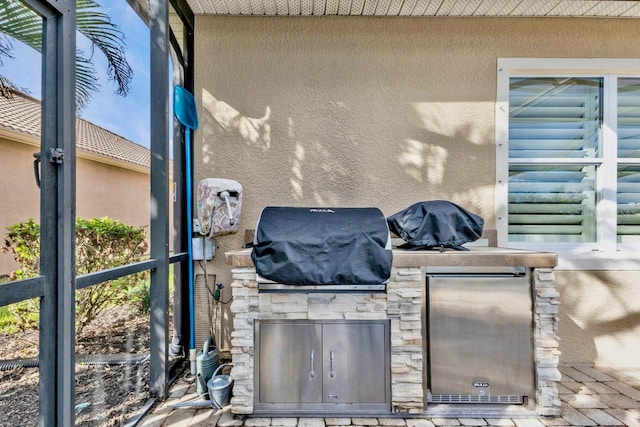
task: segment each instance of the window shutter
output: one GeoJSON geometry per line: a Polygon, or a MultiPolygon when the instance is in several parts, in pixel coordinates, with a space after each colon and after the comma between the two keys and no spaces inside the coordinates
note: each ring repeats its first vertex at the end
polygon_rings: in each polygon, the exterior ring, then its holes
{"type": "Polygon", "coordinates": [[[618,170],[617,203],[617,242],[640,242],[640,165],[625,164],[625,159],[629,161],[640,158],[640,78],[618,78],[618,157],[619,161],[618,170]]]}
{"type": "Polygon", "coordinates": [[[511,78],[510,83],[509,110],[510,117],[509,124],[509,240],[529,242],[595,242],[596,168],[595,162],[580,162],[580,159],[597,159],[600,155],[602,112],[602,79],[552,78],[511,78]]]}
{"type": "Polygon", "coordinates": [[[640,165],[619,165],[618,170],[617,211],[617,230],[618,242],[640,242],[640,202],[640,165]]]}

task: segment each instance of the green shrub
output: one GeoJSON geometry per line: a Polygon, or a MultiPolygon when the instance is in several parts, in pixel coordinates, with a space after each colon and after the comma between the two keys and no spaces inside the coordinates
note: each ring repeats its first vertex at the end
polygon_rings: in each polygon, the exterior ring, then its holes
{"type": "Polygon", "coordinates": [[[130,304],[136,309],[136,313],[141,315],[150,313],[151,305],[150,280],[140,280],[129,292],[130,304]]]}
{"type": "Polygon", "coordinates": [[[0,307],[0,331],[7,333],[17,333],[18,331],[14,317],[9,308],[5,306],[6,307],[0,307]]]}
{"type": "Polygon", "coordinates": [[[7,227],[8,232],[6,235],[5,243],[2,248],[2,252],[12,251],[15,260],[21,265],[20,269],[10,273],[9,280],[16,280],[28,278],[36,276],[39,272],[40,252],[40,226],[31,218],[27,221],[7,227]]]}
{"type": "MultiPolygon", "coordinates": [[[[136,262],[142,260],[147,251],[146,235],[142,228],[125,225],[115,220],[106,217],[94,219],[76,218],[76,275],[82,275],[136,262]]],[[[132,295],[130,291],[140,282],[145,282],[148,272],[140,272],[76,291],[76,330],[78,334],[107,307],[130,302],[132,295]]],[[[16,261],[22,266],[11,274],[9,279],[14,280],[36,276],[39,271],[40,226],[31,220],[8,227],[3,251],[11,251],[16,261]]],[[[20,302],[9,306],[21,329],[37,326],[38,299],[20,302]]]]}

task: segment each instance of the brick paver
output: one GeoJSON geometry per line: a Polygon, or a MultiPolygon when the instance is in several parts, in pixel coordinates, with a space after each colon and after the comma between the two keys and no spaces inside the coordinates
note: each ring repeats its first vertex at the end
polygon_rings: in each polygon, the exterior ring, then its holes
{"type": "Polygon", "coordinates": [[[256,418],[250,418],[248,419],[244,422],[244,426],[251,427],[268,427],[272,425],[272,419],[270,418],[264,418],[254,417],[256,418]]]}
{"type": "Polygon", "coordinates": [[[213,427],[218,425],[218,421],[220,417],[221,413],[219,411],[212,409],[206,410],[200,410],[196,412],[196,413],[190,421],[190,426],[197,427],[213,427]]]}
{"type": "MultiPolygon", "coordinates": [[[[591,395],[581,394],[576,394],[572,395],[563,395],[561,398],[570,405],[575,408],[605,408],[608,406],[599,400],[599,396],[595,397],[591,395]]],[[[615,395],[606,395],[609,396],[622,396],[617,394],[615,395]]]]}
{"type": "Polygon", "coordinates": [[[606,412],[600,409],[587,409],[582,412],[583,414],[594,421],[600,426],[620,426],[625,424],[606,412]]]}
{"type": "Polygon", "coordinates": [[[144,418],[138,425],[142,427],[161,427],[167,418],[166,414],[158,413],[151,413],[144,418]]]}
{"type": "Polygon", "coordinates": [[[396,418],[380,418],[378,421],[381,426],[395,426],[402,427],[406,426],[406,423],[404,419],[396,418]]]}
{"type": "Polygon", "coordinates": [[[632,383],[640,381],[640,369],[632,369],[626,368],[624,369],[603,369],[603,372],[620,381],[627,383],[632,383]]]}
{"type": "MultiPolygon", "coordinates": [[[[277,425],[279,426],[286,427],[293,426],[291,427],[297,426],[298,422],[298,418],[272,418],[272,425],[277,425]]],[[[350,419],[345,419],[349,421],[346,424],[334,423],[329,422],[329,418],[324,421],[329,425],[349,425],[350,423],[350,419]]]]}
{"type": "Polygon", "coordinates": [[[565,419],[561,417],[555,417],[551,418],[545,417],[540,420],[545,426],[570,426],[571,424],[565,419]]]}
{"type": "Polygon", "coordinates": [[[486,420],[488,425],[493,426],[515,426],[514,422],[510,419],[491,419],[487,418],[486,420]]]}
{"type": "Polygon", "coordinates": [[[592,382],[588,382],[584,383],[584,387],[580,391],[579,393],[584,394],[615,394],[620,392],[606,384],[610,384],[612,383],[592,382]]]}
{"type": "Polygon", "coordinates": [[[407,427],[435,427],[435,426],[430,420],[420,419],[407,419],[406,421],[407,427]]]}
{"type": "Polygon", "coordinates": [[[165,425],[175,427],[180,427],[189,426],[192,419],[196,413],[196,409],[179,409],[171,412],[168,416],[164,424],[165,425]]]}
{"type": "Polygon", "coordinates": [[[572,367],[560,365],[559,369],[563,376],[578,382],[591,381],[596,381],[592,377],[572,367]]]}
{"type": "Polygon", "coordinates": [[[636,401],[640,401],[640,390],[625,383],[617,381],[618,382],[611,382],[605,383],[608,387],[612,388],[636,401]]]}
{"type": "Polygon", "coordinates": [[[298,427],[324,427],[326,426],[325,422],[323,418],[300,418],[298,425],[298,427]]]}
{"type": "Polygon", "coordinates": [[[437,426],[458,426],[461,424],[460,423],[457,419],[453,418],[434,418],[430,420],[437,426]]]}
{"type": "Polygon", "coordinates": [[[378,419],[374,418],[354,418],[352,419],[352,423],[353,425],[364,426],[375,426],[379,425],[378,419]]]}
{"type": "Polygon", "coordinates": [[[588,366],[574,366],[575,370],[583,373],[594,379],[594,380],[599,382],[614,381],[614,378],[610,376],[601,370],[588,366]]]}
{"type": "Polygon", "coordinates": [[[606,406],[610,408],[629,409],[640,409],[640,402],[630,398],[630,397],[620,394],[604,394],[599,396],[599,398],[606,406]]]}
{"type": "Polygon", "coordinates": [[[640,427],[640,411],[635,410],[613,409],[609,409],[605,411],[617,419],[623,422],[625,426],[634,427],[640,427]]]}
{"type": "Polygon", "coordinates": [[[176,386],[172,388],[170,394],[169,393],[169,398],[179,398],[184,396],[188,392],[191,387],[191,385],[187,383],[178,383],[180,384],[176,384],[176,386]]]}
{"type": "Polygon", "coordinates": [[[570,425],[575,426],[594,426],[598,424],[589,418],[574,408],[568,405],[564,405],[562,409],[562,417],[569,422],[570,425]]]}
{"type": "Polygon", "coordinates": [[[564,388],[569,390],[574,393],[579,393],[585,387],[584,384],[576,381],[570,380],[566,380],[568,381],[562,381],[561,384],[564,388]]]}
{"type": "Polygon", "coordinates": [[[544,427],[544,425],[540,420],[536,419],[514,419],[514,422],[517,427],[544,427]]]}
{"type": "Polygon", "coordinates": [[[485,426],[488,424],[487,423],[484,419],[480,418],[479,419],[475,418],[471,419],[467,418],[460,418],[459,421],[462,426],[485,426]]]}
{"type": "Polygon", "coordinates": [[[237,419],[233,417],[230,413],[225,411],[221,416],[218,422],[218,426],[221,427],[239,427],[243,425],[243,420],[237,419]]]}
{"type": "Polygon", "coordinates": [[[170,406],[198,397],[193,383],[179,382],[171,388],[168,400],[160,404],[144,417],[137,425],[145,427],[177,427],[188,426],[205,427],[209,426],[230,427],[318,427],[347,426],[433,427],[448,426],[491,426],[530,427],[559,426],[615,426],[640,427],[640,371],[630,370],[597,369],[586,366],[561,366],[563,381],[557,385],[562,405],[562,413],[561,417],[507,418],[496,419],[486,418],[423,418],[416,416],[407,419],[392,417],[336,417],[318,418],[270,417],[234,417],[226,407],[224,411],[217,411],[211,408],[196,409],[190,408],[173,408],[170,406]]]}

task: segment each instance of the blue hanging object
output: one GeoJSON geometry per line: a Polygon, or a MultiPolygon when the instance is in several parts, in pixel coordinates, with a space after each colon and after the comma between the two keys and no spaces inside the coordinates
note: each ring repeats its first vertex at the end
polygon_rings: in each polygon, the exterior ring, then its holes
{"type": "Polygon", "coordinates": [[[192,94],[183,87],[178,85],[174,86],[174,113],[178,121],[187,128],[194,130],[198,128],[198,120],[195,100],[192,94]]]}
{"type": "Polygon", "coordinates": [[[186,209],[188,244],[187,242],[188,252],[189,295],[190,335],[190,352],[191,372],[195,375],[196,367],[195,331],[194,296],[194,282],[193,253],[191,239],[193,234],[192,213],[193,196],[192,183],[191,134],[198,126],[198,121],[195,100],[192,94],[182,86],[176,85],[174,88],[174,114],[176,118],[185,128],[185,156],[186,194],[187,204],[186,209]]]}

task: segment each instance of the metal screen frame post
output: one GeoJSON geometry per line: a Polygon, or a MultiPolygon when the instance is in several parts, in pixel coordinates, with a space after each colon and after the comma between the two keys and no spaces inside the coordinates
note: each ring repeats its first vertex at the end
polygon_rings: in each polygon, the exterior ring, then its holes
{"type": "Polygon", "coordinates": [[[39,357],[40,369],[39,396],[39,425],[44,426],[69,426],[75,424],[75,181],[75,66],[76,44],[76,3],[71,0],[60,0],[54,4],[29,0],[29,4],[43,15],[42,78],[42,111],[41,150],[43,157],[41,164],[41,254],[40,267],[44,282],[44,295],[41,300],[39,357]],[[56,149],[62,149],[63,158],[53,162],[46,159],[47,153],[56,149]]]}
{"type": "Polygon", "coordinates": [[[151,272],[150,355],[149,382],[151,394],[163,400],[167,397],[169,367],[168,363],[169,347],[169,283],[168,279],[169,253],[169,91],[169,17],[168,0],[150,0],[149,4],[150,14],[150,72],[151,94],[150,111],[151,147],[151,202],[150,235],[151,258],[158,260],[158,267],[151,272]]]}
{"type": "MultiPolygon", "coordinates": [[[[184,131],[182,126],[177,125],[177,120],[173,118],[173,169],[174,192],[173,209],[174,253],[186,253],[188,249],[188,244],[186,212],[186,207],[185,158],[183,147],[184,131]]],[[[181,354],[186,356],[189,343],[189,314],[188,305],[189,299],[188,276],[188,268],[183,262],[174,264],[173,271],[174,280],[173,305],[174,326],[172,346],[179,347],[181,354]]],[[[173,74],[173,85],[183,84],[183,66],[175,61],[177,59],[174,55],[173,74]]]]}
{"type": "MultiPolygon", "coordinates": [[[[174,253],[187,252],[190,237],[187,232],[187,223],[190,219],[186,218],[186,187],[184,142],[185,136],[183,127],[176,125],[177,121],[173,119],[173,177],[175,185],[175,195],[173,212],[174,238],[174,253]]],[[[183,23],[183,34],[175,34],[175,37],[181,37],[186,51],[180,51],[180,57],[174,56],[173,73],[173,85],[180,84],[193,94],[193,14],[184,1],[172,0],[171,4],[183,23]]],[[[183,262],[174,264],[174,344],[178,344],[186,357],[191,335],[188,309],[189,297],[188,283],[189,279],[187,265],[183,262]]]]}

